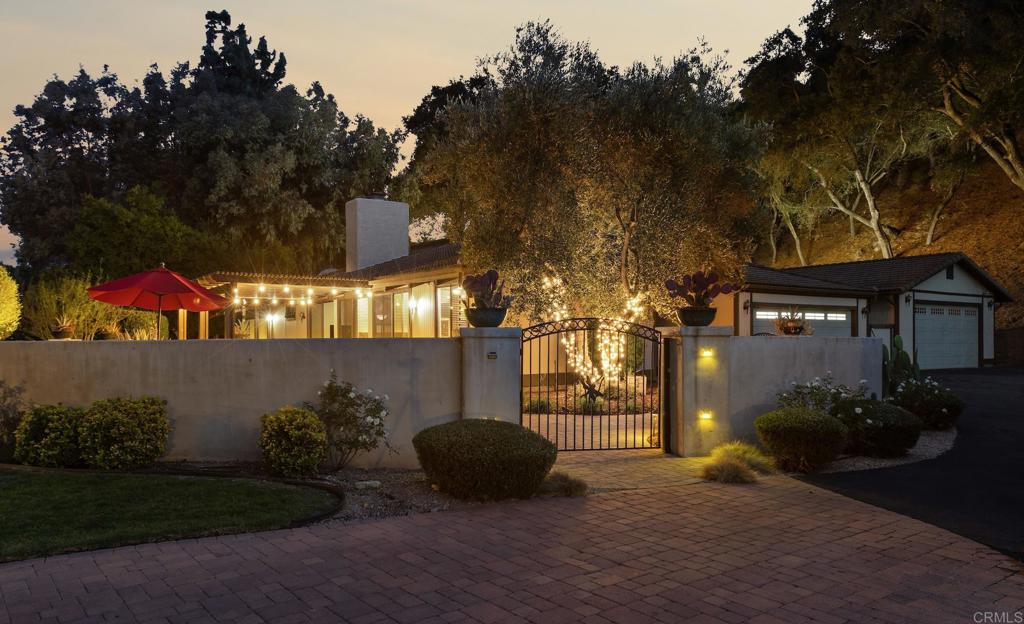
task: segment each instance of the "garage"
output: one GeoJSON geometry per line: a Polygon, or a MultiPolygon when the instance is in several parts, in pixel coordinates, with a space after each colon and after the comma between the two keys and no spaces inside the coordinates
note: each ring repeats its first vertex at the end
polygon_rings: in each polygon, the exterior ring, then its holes
{"type": "Polygon", "coordinates": [[[784,268],[780,269],[750,265],[746,269],[743,288],[735,296],[731,321],[737,335],[776,335],[775,321],[794,312],[809,322],[817,337],[876,337],[892,349],[894,337],[900,337],[903,347],[923,370],[973,368],[994,363],[996,312],[999,305],[1013,301],[1007,290],[964,254],[953,252],[784,268]]]}
{"type": "Polygon", "coordinates": [[[980,317],[978,305],[941,302],[917,301],[914,307],[914,326],[917,361],[921,369],[963,368],[979,366],[981,357],[980,342],[980,317]]]}
{"type": "Polygon", "coordinates": [[[807,321],[812,328],[814,336],[825,337],[847,337],[854,336],[853,318],[852,311],[840,308],[829,308],[799,307],[795,312],[789,307],[761,305],[756,305],[753,322],[753,334],[758,335],[774,335],[778,333],[775,324],[776,319],[783,317],[788,317],[792,314],[807,321]]]}

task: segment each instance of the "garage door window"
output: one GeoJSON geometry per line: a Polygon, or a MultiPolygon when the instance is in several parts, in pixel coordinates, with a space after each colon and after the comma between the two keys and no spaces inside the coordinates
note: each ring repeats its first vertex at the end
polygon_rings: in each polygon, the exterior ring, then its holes
{"type": "MultiPolygon", "coordinates": [[[[808,308],[802,308],[795,313],[796,318],[803,318],[813,327],[813,336],[849,337],[853,335],[852,326],[852,315],[848,311],[808,308]]],[[[753,335],[776,334],[775,320],[782,317],[789,317],[791,313],[790,307],[785,307],[757,305],[754,309],[753,335]]]]}

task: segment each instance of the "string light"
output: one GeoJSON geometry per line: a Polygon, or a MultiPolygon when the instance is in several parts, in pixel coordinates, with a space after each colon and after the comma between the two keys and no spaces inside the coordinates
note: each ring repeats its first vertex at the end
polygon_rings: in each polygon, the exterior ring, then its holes
{"type": "Polygon", "coordinates": [[[287,295],[290,291],[290,287],[287,285],[285,285],[283,290],[287,295]]]}
{"type": "Polygon", "coordinates": [[[260,284],[258,288],[258,290],[260,293],[264,293],[265,291],[265,286],[262,284],[260,284]]]}
{"type": "Polygon", "coordinates": [[[337,295],[338,291],[337,288],[332,288],[330,291],[331,295],[333,296],[337,295]]]}
{"type": "Polygon", "coordinates": [[[278,300],[275,295],[275,297],[271,299],[271,303],[272,305],[276,305],[278,304],[278,300]]]}

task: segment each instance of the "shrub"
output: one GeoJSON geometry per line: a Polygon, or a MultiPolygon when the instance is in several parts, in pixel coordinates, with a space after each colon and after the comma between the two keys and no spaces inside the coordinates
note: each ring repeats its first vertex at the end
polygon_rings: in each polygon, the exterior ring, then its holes
{"type": "Polygon", "coordinates": [[[480,500],[498,500],[511,497],[528,498],[537,492],[556,459],[557,451],[553,443],[528,429],[512,423],[491,420],[465,419],[427,428],[414,436],[413,443],[420,463],[430,480],[442,490],[456,497],[480,500]]]}
{"type": "Polygon", "coordinates": [[[96,401],[88,408],[81,421],[79,441],[83,461],[90,467],[104,469],[127,470],[148,466],[157,460],[166,450],[170,427],[166,412],[166,401],[153,397],[142,397],[137,399],[117,398],[96,401]]]}
{"type": "Polygon", "coordinates": [[[81,409],[57,405],[35,406],[23,416],[16,430],[15,458],[20,462],[31,465],[50,467],[72,467],[80,464],[81,458],[79,450],[79,429],[83,414],[81,409]]]}
{"type": "Polygon", "coordinates": [[[545,398],[530,399],[526,406],[526,413],[537,414],[547,414],[551,413],[551,402],[545,398]]]}
{"type": "Polygon", "coordinates": [[[771,459],[754,446],[740,441],[735,441],[722,444],[712,449],[710,456],[712,460],[729,459],[738,461],[757,473],[769,474],[775,471],[774,465],[771,459]]]}
{"type": "Polygon", "coordinates": [[[326,429],[322,421],[310,410],[288,406],[261,417],[261,432],[259,442],[265,464],[271,473],[287,477],[302,477],[315,475],[326,457],[328,448],[328,439],[326,429]]]}
{"type": "Polygon", "coordinates": [[[706,480],[727,483],[750,483],[756,481],[756,476],[753,470],[743,462],[734,457],[723,456],[712,460],[702,466],[700,477],[706,480]]]}
{"type": "Polygon", "coordinates": [[[846,441],[846,428],[841,421],[827,414],[804,407],[784,407],[758,417],[754,423],[759,438],[781,469],[803,472],[812,472],[833,460],[844,448],[846,441]]]}
{"type": "Polygon", "coordinates": [[[839,402],[835,407],[833,415],[844,423],[847,428],[847,441],[845,453],[878,457],[898,457],[903,455],[917,443],[923,426],[921,420],[909,412],[895,405],[875,400],[859,399],[839,402]]]}
{"type": "Polygon", "coordinates": [[[17,329],[21,318],[21,302],[17,285],[5,267],[0,266],[0,340],[6,339],[17,329]]]}
{"type": "Polygon", "coordinates": [[[589,489],[587,483],[581,479],[572,476],[560,471],[550,472],[543,482],[539,490],[539,494],[556,496],[573,497],[578,497],[585,496],[589,489]]]}
{"type": "Polygon", "coordinates": [[[851,388],[843,384],[836,384],[830,370],[822,377],[817,377],[813,380],[803,384],[792,382],[790,391],[777,394],[778,403],[782,407],[802,407],[828,414],[832,412],[834,405],[842,400],[866,398],[867,392],[867,380],[861,380],[856,388],[851,388]]]}
{"type": "Polygon", "coordinates": [[[0,379],[0,463],[8,463],[14,460],[15,446],[15,433],[21,419],[23,405],[22,400],[23,388],[19,386],[11,386],[0,379]]]}
{"type": "Polygon", "coordinates": [[[953,426],[963,409],[963,403],[954,393],[928,376],[923,380],[907,379],[899,383],[890,401],[920,418],[927,429],[947,429],[953,426]]]}
{"type": "Polygon", "coordinates": [[[330,470],[337,470],[343,467],[358,453],[376,449],[382,442],[389,448],[384,420],[388,413],[385,403],[388,397],[375,394],[372,389],[360,390],[348,382],[338,382],[333,369],[322,390],[318,392],[319,399],[316,404],[307,403],[304,407],[315,414],[323,424],[327,439],[327,465],[330,470]]]}
{"type": "Polygon", "coordinates": [[[582,415],[594,415],[603,414],[605,411],[605,406],[604,401],[600,398],[582,398],[577,404],[575,408],[575,413],[582,415]]]}

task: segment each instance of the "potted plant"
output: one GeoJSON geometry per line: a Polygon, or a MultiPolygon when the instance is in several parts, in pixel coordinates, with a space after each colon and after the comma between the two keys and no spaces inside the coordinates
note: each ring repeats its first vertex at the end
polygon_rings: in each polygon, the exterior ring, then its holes
{"type": "Polygon", "coordinates": [[[795,336],[804,335],[813,335],[813,329],[811,325],[799,312],[797,307],[791,307],[789,314],[781,313],[774,322],[777,332],[783,335],[795,336]]]}
{"type": "Polygon", "coordinates": [[[54,324],[52,328],[52,334],[55,339],[68,339],[74,337],[75,327],[74,320],[69,316],[65,314],[60,314],[55,317],[54,324]]]}
{"type": "Polygon", "coordinates": [[[497,271],[492,269],[483,274],[467,276],[463,281],[462,288],[468,299],[463,301],[468,322],[474,327],[499,327],[507,314],[508,307],[512,300],[512,296],[503,294],[504,284],[503,279],[499,284],[497,271]]]}
{"type": "Polygon", "coordinates": [[[679,282],[671,279],[666,281],[665,285],[671,297],[678,297],[683,299],[687,305],[677,309],[678,316],[681,323],[686,326],[706,326],[712,324],[717,310],[710,306],[715,297],[721,294],[728,294],[739,290],[739,285],[732,283],[719,283],[719,276],[714,272],[698,271],[691,275],[685,275],[679,282]]]}
{"type": "Polygon", "coordinates": [[[111,321],[98,330],[95,337],[98,340],[114,340],[118,339],[121,333],[119,322],[115,321],[111,321]]]}

